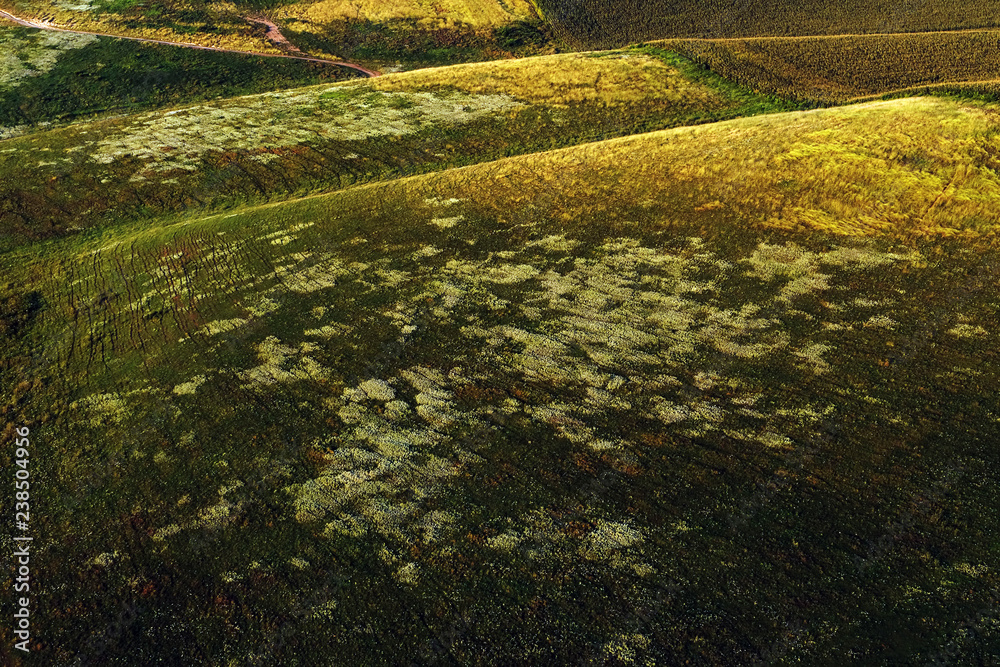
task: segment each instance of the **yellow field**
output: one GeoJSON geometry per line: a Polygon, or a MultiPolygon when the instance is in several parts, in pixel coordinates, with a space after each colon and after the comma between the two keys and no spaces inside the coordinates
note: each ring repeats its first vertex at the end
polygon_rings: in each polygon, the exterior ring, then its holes
{"type": "Polygon", "coordinates": [[[551,104],[563,104],[598,101],[610,106],[657,100],[688,107],[711,108],[724,103],[714,91],[683,78],[676,69],[659,59],[642,54],[608,52],[597,54],[565,54],[461,65],[388,75],[371,80],[370,85],[378,90],[408,92],[440,88],[451,88],[474,94],[506,94],[528,101],[551,104]]]}
{"type": "Polygon", "coordinates": [[[840,102],[923,86],[1000,79],[1000,30],[941,33],[718,40],[673,40],[657,43],[663,47],[680,52],[703,63],[720,75],[759,91],[788,97],[840,102]]]}
{"type": "Polygon", "coordinates": [[[379,0],[321,0],[310,4],[297,4],[284,7],[277,13],[280,18],[295,19],[318,23],[349,19],[366,20],[376,22],[404,19],[416,19],[420,25],[427,27],[452,27],[456,24],[465,24],[472,27],[479,28],[502,25],[521,19],[531,18],[534,14],[531,4],[524,0],[398,0],[390,2],[379,0]]]}
{"type": "MultiPolygon", "coordinates": [[[[504,160],[373,187],[404,188],[412,196],[421,197],[455,188],[455,197],[468,197],[502,219],[513,220],[529,211],[563,218],[568,228],[595,220],[620,219],[625,211],[647,208],[662,211],[661,223],[681,220],[820,231],[848,235],[995,237],[1000,225],[1000,122],[996,106],[960,103],[937,98],[910,98],[851,106],[740,119],[708,125],[673,129],[504,160]]],[[[383,198],[405,196],[395,190],[383,198]]]]}

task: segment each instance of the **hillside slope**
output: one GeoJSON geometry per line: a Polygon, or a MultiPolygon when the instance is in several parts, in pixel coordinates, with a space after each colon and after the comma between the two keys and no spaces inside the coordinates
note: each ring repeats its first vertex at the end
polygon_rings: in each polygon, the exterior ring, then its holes
{"type": "Polygon", "coordinates": [[[543,211],[569,221],[618,215],[649,217],[641,212],[648,205],[661,215],[687,223],[696,220],[855,235],[995,237],[1000,219],[997,198],[1000,193],[997,105],[940,98],[909,98],[832,108],[765,115],[620,138],[491,164],[462,173],[476,193],[473,199],[505,220],[530,219],[532,208],[552,200],[543,211]]]}
{"type": "Polygon", "coordinates": [[[0,238],[7,246],[129,220],[148,220],[166,212],[218,208],[471,163],[654,129],[795,107],[781,101],[750,93],[704,73],[684,59],[665,60],[638,51],[559,55],[433,69],[344,84],[310,87],[234,98],[69,126],[0,143],[0,238]]]}
{"type": "Polygon", "coordinates": [[[1000,639],[989,619],[1000,593],[995,540],[1000,394],[997,219],[996,107],[936,99],[909,99],[844,108],[796,112],[628,137],[174,222],[104,229],[102,238],[64,238],[2,254],[3,316],[5,420],[32,428],[33,531],[32,568],[41,581],[36,632],[55,663],[152,664],[529,664],[828,663],[848,655],[865,664],[970,663],[995,654],[1000,639]]]}

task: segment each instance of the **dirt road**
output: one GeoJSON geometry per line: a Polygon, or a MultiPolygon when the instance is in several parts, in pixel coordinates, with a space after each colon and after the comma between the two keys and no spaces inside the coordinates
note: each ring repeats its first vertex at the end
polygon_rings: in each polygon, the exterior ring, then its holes
{"type": "Polygon", "coordinates": [[[267,27],[265,37],[276,46],[296,54],[306,55],[286,38],[282,35],[278,26],[266,19],[259,17],[252,17],[246,16],[245,19],[251,22],[261,24],[267,27]]]}

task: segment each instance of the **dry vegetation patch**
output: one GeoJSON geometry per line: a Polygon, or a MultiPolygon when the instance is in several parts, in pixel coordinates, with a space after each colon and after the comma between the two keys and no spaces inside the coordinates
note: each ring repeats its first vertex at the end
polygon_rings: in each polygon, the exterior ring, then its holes
{"type": "Polygon", "coordinates": [[[195,171],[201,159],[209,152],[254,151],[257,160],[267,162],[279,156],[266,150],[302,144],[316,139],[332,141],[356,141],[379,136],[404,136],[434,125],[469,123],[485,115],[503,112],[521,105],[506,95],[437,95],[429,93],[400,93],[365,97],[362,89],[338,87],[329,89],[313,88],[239,98],[224,102],[137,116],[97,142],[87,142],[92,161],[109,164],[126,155],[142,159],[147,164],[143,174],[181,170],[195,171]]]}
{"type": "Polygon", "coordinates": [[[65,51],[82,48],[97,41],[97,37],[90,35],[79,35],[67,33],[30,32],[23,34],[0,34],[0,42],[2,46],[0,53],[0,91],[8,90],[16,87],[27,78],[41,75],[55,67],[57,60],[65,51]]]}

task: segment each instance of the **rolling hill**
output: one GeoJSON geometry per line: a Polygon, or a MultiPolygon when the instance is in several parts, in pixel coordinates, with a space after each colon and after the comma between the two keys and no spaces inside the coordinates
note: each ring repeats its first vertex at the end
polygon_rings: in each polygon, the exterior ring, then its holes
{"type": "MultiPolygon", "coordinates": [[[[995,655],[996,556],[996,441],[1000,435],[997,351],[996,106],[983,102],[915,98],[729,120],[627,136],[205,215],[149,220],[18,247],[3,253],[6,420],[32,427],[35,550],[41,647],[58,665],[79,658],[94,664],[401,664],[674,664],[826,663],[849,654],[869,665],[974,660],[995,655]]],[[[498,65],[457,92],[480,95],[518,81],[498,65]]],[[[420,74],[413,86],[463,79],[455,70],[420,74]]],[[[388,96],[402,78],[376,82],[388,96]]]]}
{"type": "Polygon", "coordinates": [[[85,35],[48,32],[20,27],[0,28],[1,71],[0,78],[0,138],[9,138],[57,123],[166,107],[212,99],[342,80],[358,76],[354,70],[326,64],[200,50],[85,35]]]}
{"type": "Polygon", "coordinates": [[[309,55],[338,60],[353,59],[375,67],[401,69],[554,52],[555,45],[550,29],[530,3],[524,0],[447,0],[433,3],[422,0],[409,0],[386,3],[322,0],[310,2],[216,2],[169,0],[153,3],[146,0],[98,0],[73,3],[65,0],[21,0],[0,5],[0,11],[33,24],[86,32],[157,40],[260,53],[309,55]]]}
{"type": "Polygon", "coordinates": [[[211,209],[348,186],[362,182],[457,166],[652,129],[791,108],[797,105],[743,90],[676,56],[666,60],[637,50],[586,54],[565,54],[389,75],[376,79],[249,95],[73,125],[10,139],[0,151],[0,233],[8,246],[127,221],[148,220],[163,213],[211,209]]]}

